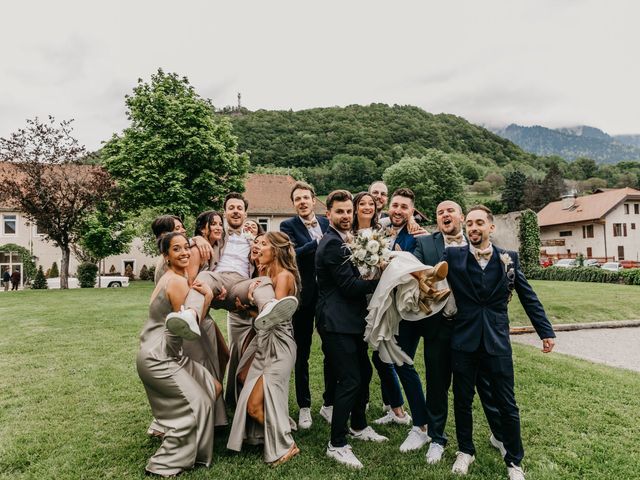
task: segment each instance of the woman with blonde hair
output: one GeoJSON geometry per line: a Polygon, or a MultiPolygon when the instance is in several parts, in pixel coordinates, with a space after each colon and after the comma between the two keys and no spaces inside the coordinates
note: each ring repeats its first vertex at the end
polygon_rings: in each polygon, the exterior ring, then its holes
{"type": "MultiPolygon", "coordinates": [[[[296,349],[291,318],[287,321],[272,325],[256,324],[257,338],[257,349],[242,390],[239,397],[227,447],[232,450],[240,451],[244,441],[251,444],[264,443],[264,461],[274,466],[280,465],[300,452],[292,437],[288,403],[290,375],[295,363],[296,349]]],[[[276,300],[288,296],[299,295],[300,281],[293,245],[286,234],[279,232],[269,232],[256,238],[258,250],[257,259],[259,264],[264,267],[273,284],[276,300]]]]}

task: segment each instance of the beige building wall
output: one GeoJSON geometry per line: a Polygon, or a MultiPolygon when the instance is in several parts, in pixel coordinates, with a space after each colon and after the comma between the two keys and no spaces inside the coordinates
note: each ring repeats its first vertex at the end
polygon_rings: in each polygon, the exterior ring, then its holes
{"type": "MultiPolygon", "coordinates": [[[[17,211],[0,211],[0,245],[12,243],[23,247],[30,251],[35,258],[36,266],[42,265],[45,273],[55,261],[60,268],[61,260],[61,250],[51,242],[44,241],[44,236],[37,232],[37,226],[17,211]],[[9,228],[13,223],[13,218],[17,219],[15,233],[11,233],[9,228]]],[[[155,258],[147,255],[142,251],[142,242],[136,238],[132,243],[129,253],[121,255],[108,257],[104,262],[106,267],[106,272],[109,272],[110,266],[114,264],[116,271],[124,273],[126,262],[132,263],[134,274],[138,276],[143,264],[149,267],[155,264],[155,258]]],[[[75,275],[79,261],[71,254],[69,271],[71,275],[75,275]]]]}

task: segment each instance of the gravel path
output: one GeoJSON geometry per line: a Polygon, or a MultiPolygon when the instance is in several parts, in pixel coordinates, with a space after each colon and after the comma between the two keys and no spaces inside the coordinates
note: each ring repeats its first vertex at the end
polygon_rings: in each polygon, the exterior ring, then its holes
{"type": "MultiPolygon", "coordinates": [[[[640,372],[640,327],[631,328],[598,329],[560,332],[556,332],[557,337],[554,352],[563,353],[595,362],[617,367],[633,370],[640,372]]],[[[526,334],[522,335],[511,335],[511,341],[526,344],[541,348],[542,343],[536,334],[526,334]]]]}

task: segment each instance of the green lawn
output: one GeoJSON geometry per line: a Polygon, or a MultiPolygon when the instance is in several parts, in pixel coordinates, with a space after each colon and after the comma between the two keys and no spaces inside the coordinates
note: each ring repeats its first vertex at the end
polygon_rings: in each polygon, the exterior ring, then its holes
{"type": "MultiPolygon", "coordinates": [[[[555,324],[566,323],[580,323],[640,319],[640,286],[577,282],[545,281],[530,281],[532,285],[542,302],[551,322],[555,324]]],[[[531,325],[515,293],[509,309],[511,323],[515,325],[531,325]]]]}
{"type": "MultiPolygon", "coordinates": [[[[0,295],[0,479],[119,479],[142,478],[145,462],[159,444],[144,434],[152,415],[134,366],[138,332],[145,319],[151,285],[137,282],[127,289],[54,291],[27,291],[0,295]]],[[[560,355],[543,355],[534,348],[516,345],[514,349],[516,368],[516,391],[521,409],[527,479],[637,479],[638,429],[640,422],[640,374],[601,366],[560,355]]],[[[324,456],[329,430],[317,413],[321,400],[321,364],[318,344],[315,340],[312,367],[314,428],[294,436],[302,451],[299,457],[275,470],[263,465],[260,448],[251,448],[239,455],[226,451],[226,429],[216,431],[215,464],[209,469],[197,469],[180,477],[185,479],[292,478],[417,478],[455,479],[449,472],[456,448],[455,438],[447,448],[444,462],[436,467],[425,464],[424,451],[401,455],[397,450],[407,431],[401,427],[382,427],[378,430],[391,438],[387,444],[353,444],[366,469],[358,473],[344,469],[324,456]]],[[[487,442],[487,425],[477,404],[475,441],[479,452],[468,479],[505,479],[504,464],[487,442]]],[[[560,291],[567,286],[541,282],[534,282],[544,301],[550,294],[548,309],[552,315],[563,300],[560,291]]],[[[381,414],[379,386],[376,375],[371,387],[371,420],[381,414]]],[[[596,285],[600,304],[617,303],[608,298],[609,286],[616,296],[618,286],[596,285]]],[[[582,293],[584,284],[572,284],[569,296],[574,297],[574,288],[582,293]]],[[[447,432],[453,437],[454,423],[451,417],[447,432]]],[[[588,306],[579,315],[586,315],[592,307],[588,306]]],[[[292,401],[292,417],[298,414],[292,401]]],[[[573,321],[565,311],[563,319],[573,321]]]]}

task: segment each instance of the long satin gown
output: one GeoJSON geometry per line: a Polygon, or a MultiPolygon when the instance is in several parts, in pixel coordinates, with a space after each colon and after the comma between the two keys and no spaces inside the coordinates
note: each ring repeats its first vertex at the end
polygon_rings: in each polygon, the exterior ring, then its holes
{"type": "Polygon", "coordinates": [[[213,455],[215,389],[213,375],[205,368],[182,353],[182,339],[170,333],[165,327],[165,316],[173,310],[163,287],[150,302],[149,317],[144,326],[140,336],[140,347],[136,359],[137,371],[142,381],[156,422],[165,433],[160,447],[147,463],[146,471],[164,476],[175,475],[198,464],[210,466],[213,455]]]}
{"type": "Polygon", "coordinates": [[[268,463],[274,462],[287,453],[294,443],[289,420],[289,386],[291,373],[294,367],[296,355],[296,348],[291,321],[275,326],[268,330],[258,330],[255,340],[257,342],[255,355],[248,373],[246,381],[240,393],[227,446],[231,450],[240,451],[244,441],[251,444],[264,443],[264,461],[268,463]],[[256,422],[247,414],[248,399],[257,380],[263,375],[264,395],[264,426],[256,422]]]}

